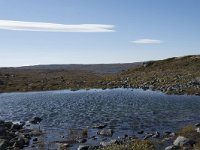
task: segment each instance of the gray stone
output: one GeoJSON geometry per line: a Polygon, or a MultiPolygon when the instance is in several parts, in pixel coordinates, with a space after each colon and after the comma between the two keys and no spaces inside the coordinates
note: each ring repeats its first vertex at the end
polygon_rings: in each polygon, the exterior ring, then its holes
{"type": "Polygon", "coordinates": [[[106,127],[108,125],[104,124],[95,124],[93,127],[93,128],[102,129],[106,127]]]}
{"type": "Polygon", "coordinates": [[[79,145],[78,149],[76,150],[88,150],[90,146],[86,145],[79,145]]]}
{"type": "Polygon", "coordinates": [[[32,118],[28,121],[33,124],[37,124],[41,122],[43,120],[39,117],[36,117],[36,116],[32,118]]]}
{"type": "Polygon", "coordinates": [[[113,144],[118,144],[119,142],[118,141],[114,139],[115,140],[112,140],[108,142],[102,141],[104,142],[100,142],[100,145],[105,147],[108,146],[112,145],[113,144]]]}
{"type": "Polygon", "coordinates": [[[1,120],[0,121],[0,125],[4,125],[5,121],[1,120]]]}
{"type": "Polygon", "coordinates": [[[200,128],[197,128],[196,130],[199,134],[200,132],[200,128]]]}
{"type": "Polygon", "coordinates": [[[0,140],[0,150],[2,150],[6,149],[6,148],[8,145],[9,144],[7,140],[1,139],[0,140]]]}
{"type": "Polygon", "coordinates": [[[159,132],[155,132],[153,136],[151,137],[155,138],[159,138],[160,137],[160,133],[159,132]]]}
{"type": "Polygon", "coordinates": [[[139,131],[138,134],[143,134],[145,132],[143,131],[139,131]]]}
{"type": "Polygon", "coordinates": [[[196,123],[195,125],[196,127],[200,127],[200,123],[196,123]]]}
{"type": "Polygon", "coordinates": [[[78,139],[77,142],[79,143],[83,143],[87,142],[87,139],[78,139]]]}
{"type": "Polygon", "coordinates": [[[179,150],[181,148],[178,146],[173,145],[166,147],[165,150],[179,150]]]}
{"type": "Polygon", "coordinates": [[[153,134],[149,133],[148,135],[147,133],[143,139],[145,140],[153,136],[153,134]]]}
{"type": "Polygon", "coordinates": [[[5,122],[4,125],[6,127],[9,129],[11,129],[11,128],[13,124],[12,122],[5,122]]]}
{"type": "Polygon", "coordinates": [[[174,142],[172,143],[176,146],[182,146],[180,147],[187,146],[193,146],[194,143],[195,145],[195,141],[189,139],[182,136],[178,136],[174,142]]]}
{"type": "Polygon", "coordinates": [[[63,150],[67,150],[70,146],[70,144],[66,143],[62,143],[61,145],[60,143],[60,148],[58,149],[63,150]]]}
{"type": "Polygon", "coordinates": [[[35,142],[39,140],[37,138],[33,138],[34,143],[35,142]]]}
{"type": "Polygon", "coordinates": [[[96,133],[103,136],[112,136],[113,134],[113,130],[111,129],[104,129],[96,133]]]}
{"type": "Polygon", "coordinates": [[[18,124],[12,124],[11,129],[13,130],[17,130],[22,129],[22,125],[18,124]]]}

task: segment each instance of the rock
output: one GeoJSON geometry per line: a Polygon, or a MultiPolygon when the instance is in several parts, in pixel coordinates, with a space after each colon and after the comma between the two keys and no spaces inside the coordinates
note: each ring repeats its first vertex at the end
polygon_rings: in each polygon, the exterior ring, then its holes
{"type": "Polygon", "coordinates": [[[11,128],[13,124],[12,122],[5,122],[4,125],[6,127],[9,129],[11,129],[11,128]]]}
{"type": "Polygon", "coordinates": [[[176,146],[182,146],[180,147],[187,146],[193,146],[195,143],[195,141],[189,139],[182,136],[178,136],[174,142],[172,143],[176,146]]]}
{"type": "Polygon", "coordinates": [[[43,120],[39,117],[36,117],[36,116],[32,118],[28,121],[33,124],[37,124],[41,122],[43,120]]]}
{"type": "Polygon", "coordinates": [[[139,131],[138,134],[143,134],[145,132],[143,131],[139,131]]]}
{"type": "Polygon", "coordinates": [[[108,146],[112,145],[113,144],[118,144],[120,142],[118,141],[114,139],[115,140],[108,141],[110,142],[100,142],[100,145],[105,147],[108,146]]]}
{"type": "Polygon", "coordinates": [[[24,145],[28,146],[30,142],[28,138],[24,138],[24,145]]]}
{"type": "Polygon", "coordinates": [[[0,121],[0,125],[4,125],[5,121],[1,120],[0,121]]]}
{"type": "Polygon", "coordinates": [[[76,141],[79,143],[83,143],[87,142],[87,139],[80,139],[76,141]]]}
{"type": "Polygon", "coordinates": [[[168,135],[172,137],[173,137],[177,134],[173,132],[168,135]]]}
{"type": "Polygon", "coordinates": [[[106,127],[108,125],[104,124],[95,124],[93,127],[93,128],[102,129],[106,127]]]}
{"type": "Polygon", "coordinates": [[[19,124],[12,124],[11,129],[14,130],[18,130],[22,129],[23,126],[19,124]]]}
{"type": "Polygon", "coordinates": [[[9,147],[8,143],[9,144],[7,140],[1,139],[0,140],[0,150],[3,150],[7,148],[8,145],[9,147]]]}
{"type": "Polygon", "coordinates": [[[173,145],[166,147],[165,150],[179,150],[181,148],[178,146],[173,145]]]}
{"type": "Polygon", "coordinates": [[[113,134],[113,130],[111,129],[104,129],[102,130],[97,132],[97,134],[104,136],[112,136],[113,134]]]}
{"type": "Polygon", "coordinates": [[[200,123],[196,123],[195,125],[196,127],[200,127],[200,123]]]}
{"type": "Polygon", "coordinates": [[[199,134],[200,132],[200,128],[197,128],[196,130],[199,134]]]}
{"type": "Polygon", "coordinates": [[[1,136],[6,134],[6,130],[5,127],[1,126],[0,127],[0,136],[1,136]]]}
{"type": "Polygon", "coordinates": [[[13,147],[17,147],[21,149],[24,148],[25,142],[24,138],[22,137],[21,137],[14,143],[13,147]]]}
{"type": "Polygon", "coordinates": [[[145,140],[153,136],[153,134],[149,133],[148,135],[147,133],[143,139],[145,140]]]}
{"type": "Polygon", "coordinates": [[[164,133],[165,135],[169,135],[173,132],[169,131],[165,131],[164,133]]]}
{"type": "Polygon", "coordinates": [[[88,150],[90,146],[86,145],[79,145],[78,149],[76,150],[88,150]]]}
{"type": "Polygon", "coordinates": [[[71,145],[67,143],[64,143],[60,144],[60,148],[59,146],[60,150],[67,150],[70,146],[71,145]]]}
{"type": "Polygon", "coordinates": [[[34,143],[35,142],[39,140],[37,138],[33,138],[34,143]]]}
{"type": "Polygon", "coordinates": [[[151,137],[155,138],[159,138],[160,137],[160,133],[159,132],[155,132],[153,136],[151,137]]]}

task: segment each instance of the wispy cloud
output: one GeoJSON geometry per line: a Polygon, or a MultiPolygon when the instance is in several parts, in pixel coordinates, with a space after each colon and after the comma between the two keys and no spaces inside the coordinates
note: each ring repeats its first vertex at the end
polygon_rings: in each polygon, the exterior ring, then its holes
{"type": "Polygon", "coordinates": [[[142,44],[159,44],[163,42],[161,40],[153,39],[149,39],[145,38],[143,39],[138,39],[130,42],[133,42],[131,43],[142,44]]]}
{"type": "Polygon", "coordinates": [[[38,22],[28,22],[20,21],[4,20],[0,20],[0,29],[9,30],[13,30],[30,31],[38,31],[55,32],[114,32],[114,25],[100,24],[58,24],[54,23],[38,22]]]}

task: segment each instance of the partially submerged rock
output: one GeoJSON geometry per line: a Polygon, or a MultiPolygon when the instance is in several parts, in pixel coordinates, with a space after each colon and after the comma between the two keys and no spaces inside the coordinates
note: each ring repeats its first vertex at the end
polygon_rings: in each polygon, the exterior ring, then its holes
{"type": "Polygon", "coordinates": [[[41,122],[42,120],[42,118],[38,117],[36,117],[36,116],[32,118],[28,121],[33,124],[37,124],[41,122]]]}
{"type": "Polygon", "coordinates": [[[107,125],[106,124],[102,124],[98,123],[99,124],[95,124],[93,127],[93,128],[102,129],[106,127],[107,125]]]}
{"type": "Polygon", "coordinates": [[[97,134],[104,136],[112,136],[113,134],[113,130],[111,129],[104,129],[102,130],[97,132],[97,134]]]}
{"type": "Polygon", "coordinates": [[[79,145],[78,150],[88,150],[90,146],[88,145],[79,145]]]}

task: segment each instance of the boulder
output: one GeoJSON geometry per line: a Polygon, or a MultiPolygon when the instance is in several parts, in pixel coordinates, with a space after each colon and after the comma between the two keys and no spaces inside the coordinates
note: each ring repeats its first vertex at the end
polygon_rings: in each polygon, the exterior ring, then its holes
{"type": "Polygon", "coordinates": [[[106,127],[108,125],[104,124],[95,124],[93,127],[93,128],[102,129],[106,127]]]}
{"type": "Polygon", "coordinates": [[[107,141],[109,142],[102,141],[104,142],[100,142],[100,145],[104,147],[109,146],[113,144],[118,144],[120,142],[118,141],[114,139],[115,140],[107,141]]]}
{"type": "Polygon", "coordinates": [[[78,139],[77,142],[79,143],[83,143],[87,142],[87,139],[78,139]]]}
{"type": "Polygon", "coordinates": [[[200,123],[196,123],[195,125],[196,127],[200,127],[200,123]]]}
{"type": "Polygon", "coordinates": [[[148,135],[147,133],[143,139],[145,140],[153,136],[153,134],[149,133],[148,135]]]}
{"type": "Polygon", "coordinates": [[[90,146],[86,145],[79,145],[78,149],[76,150],[88,150],[90,146]]]}
{"type": "Polygon", "coordinates": [[[139,131],[138,134],[143,134],[145,132],[143,131],[139,131]]]}
{"type": "Polygon", "coordinates": [[[104,129],[102,130],[97,132],[97,134],[104,136],[112,136],[113,134],[113,130],[111,129],[104,129]]]}
{"type": "Polygon", "coordinates": [[[182,146],[180,147],[187,146],[193,146],[195,143],[195,141],[189,139],[182,136],[178,136],[174,142],[172,143],[176,146],[182,146]]]}
{"type": "Polygon", "coordinates": [[[165,150],[179,150],[181,148],[178,146],[173,145],[166,147],[165,150]]]}
{"type": "Polygon", "coordinates": [[[200,132],[200,128],[197,128],[196,130],[199,134],[200,132]]]}
{"type": "Polygon", "coordinates": [[[19,124],[12,124],[11,129],[14,130],[18,130],[22,129],[23,126],[19,124]]]}
{"type": "Polygon", "coordinates": [[[1,139],[0,140],[0,150],[3,150],[7,148],[8,145],[9,147],[8,143],[9,144],[7,140],[1,139]]]}
{"type": "Polygon", "coordinates": [[[64,143],[60,144],[60,145],[59,149],[62,150],[67,150],[70,146],[71,145],[67,143],[64,143]]]}
{"type": "Polygon", "coordinates": [[[6,127],[9,129],[11,129],[11,128],[13,124],[12,122],[5,122],[4,125],[6,127]]]}
{"type": "Polygon", "coordinates": [[[17,147],[18,148],[23,149],[25,144],[25,141],[23,137],[21,137],[14,143],[13,147],[17,147]]]}
{"type": "Polygon", "coordinates": [[[37,124],[41,122],[42,120],[42,118],[38,117],[36,117],[36,116],[32,118],[28,121],[33,124],[37,124]]]}
{"type": "Polygon", "coordinates": [[[0,121],[0,125],[4,125],[5,121],[1,120],[0,121]]]}
{"type": "Polygon", "coordinates": [[[159,132],[155,132],[153,136],[151,137],[155,138],[159,138],[160,137],[160,133],[159,132]]]}

